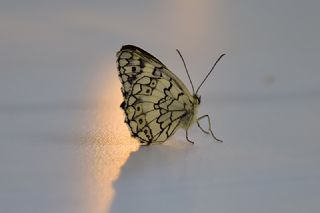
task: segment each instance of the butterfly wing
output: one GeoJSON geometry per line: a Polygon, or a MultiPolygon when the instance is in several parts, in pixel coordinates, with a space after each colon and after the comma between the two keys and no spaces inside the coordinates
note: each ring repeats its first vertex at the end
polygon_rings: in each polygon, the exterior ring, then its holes
{"type": "Polygon", "coordinates": [[[167,140],[177,129],[181,123],[185,123],[185,120],[189,119],[193,109],[192,104],[192,98],[188,90],[178,77],[173,74],[169,69],[153,56],[140,48],[130,45],[126,45],[117,53],[118,59],[118,66],[119,74],[122,84],[122,92],[125,100],[121,105],[125,112],[126,116],[126,122],[130,129],[133,136],[139,139],[142,144],[161,143],[167,140]]]}
{"type": "Polygon", "coordinates": [[[117,54],[117,58],[118,68],[120,80],[122,84],[122,92],[125,99],[132,87],[132,83],[138,78],[140,74],[148,74],[159,77],[164,78],[171,81],[175,81],[178,87],[187,95],[191,97],[191,95],[189,91],[182,81],[174,74],[161,62],[156,58],[149,53],[138,47],[131,45],[124,45],[121,49],[117,54]]]}
{"type": "Polygon", "coordinates": [[[191,101],[179,88],[175,82],[166,79],[148,75],[143,75],[132,84],[133,88],[124,103],[124,109],[126,116],[126,122],[130,128],[133,136],[139,139],[144,144],[157,143],[161,143],[167,140],[177,129],[181,121],[187,117],[189,112],[186,107],[186,104],[191,105],[191,101]]]}

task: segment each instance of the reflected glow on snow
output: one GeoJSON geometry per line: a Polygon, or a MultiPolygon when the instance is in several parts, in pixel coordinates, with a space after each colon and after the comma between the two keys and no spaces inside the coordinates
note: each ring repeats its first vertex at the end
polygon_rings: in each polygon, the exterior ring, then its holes
{"type": "Polygon", "coordinates": [[[117,77],[117,72],[115,69],[114,72],[105,72],[108,73],[114,73],[105,78],[105,82],[101,92],[101,97],[106,100],[99,105],[95,115],[92,127],[92,130],[88,139],[90,149],[89,150],[89,160],[88,164],[90,174],[94,180],[95,184],[89,183],[94,198],[91,205],[93,209],[91,212],[106,212],[109,208],[114,197],[113,182],[116,181],[120,174],[120,169],[126,162],[131,153],[138,150],[139,146],[139,143],[131,137],[128,129],[124,121],[124,114],[119,106],[122,101],[122,96],[120,90],[120,83],[117,77]]]}

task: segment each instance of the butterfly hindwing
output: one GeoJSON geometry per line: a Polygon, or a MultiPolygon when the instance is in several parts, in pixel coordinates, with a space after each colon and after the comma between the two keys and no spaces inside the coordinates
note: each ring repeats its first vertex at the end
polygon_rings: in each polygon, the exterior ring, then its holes
{"type": "Polygon", "coordinates": [[[184,95],[183,91],[172,81],[162,78],[144,74],[132,84],[132,89],[125,102],[125,107],[126,121],[130,128],[133,136],[138,138],[143,144],[158,143],[162,143],[175,132],[181,120],[186,114],[185,104],[189,101],[188,97],[184,95]]]}

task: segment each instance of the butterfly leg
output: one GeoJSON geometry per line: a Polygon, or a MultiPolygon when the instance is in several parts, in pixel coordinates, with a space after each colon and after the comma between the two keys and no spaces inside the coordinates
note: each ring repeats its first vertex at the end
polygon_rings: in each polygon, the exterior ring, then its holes
{"type": "Polygon", "coordinates": [[[210,133],[202,128],[199,122],[200,118],[199,120],[198,118],[197,123],[198,126],[202,131],[203,132],[206,134],[210,134],[210,133]]]}
{"type": "MultiPolygon", "coordinates": [[[[197,121],[198,125],[202,131],[204,130],[200,127],[199,123],[199,119],[200,120],[206,117],[208,121],[209,126],[209,130],[212,136],[215,140],[219,142],[223,142],[223,141],[217,138],[214,134],[211,128],[211,123],[209,115],[204,115],[200,117],[197,119],[197,121]]],[[[204,131],[205,133],[208,131],[204,131]]]]}
{"type": "Polygon", "coordinates": [[[194,142],[189,139],[188,136],[188,130],[186,128],[186,139],[189,143],[194,144],[194,142]]]}

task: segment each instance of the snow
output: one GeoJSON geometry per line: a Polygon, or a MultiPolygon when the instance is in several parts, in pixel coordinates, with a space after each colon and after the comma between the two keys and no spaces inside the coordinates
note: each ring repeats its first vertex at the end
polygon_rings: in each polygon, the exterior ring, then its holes
{"type": "Polygon", "coordinates": [[[45,1],[14,1],[3,3],[0,9],[0,131],[0,212],[247,212],[320,212],[320,144],[318,138],[320,114],[320,76],[318,60],[320,55],[319,3],[315,1],[248,1],[204,1],[191,2],[169,1],[154,2],[146,1],[96,1],[46,2],[45,1]],[[156,56],[189,86],[182,63],[175,51],[176,47],[182,52],[195,85],[199,84],[219,55],[226,53],[200,91],[202,100],[199,115],[210,114],[214,133],[224,143],[218,143],[195,126],[190,131],[189,136],[195,141],[194,145],[187,143],[183,131],[179,131],[164,144],[139,148],[138,142],[131,138],[128,129],[123,121],[124,116],[119,106],[122,100],[115,62],[115,54],[124,43],[137,45],[156,56]]]}

